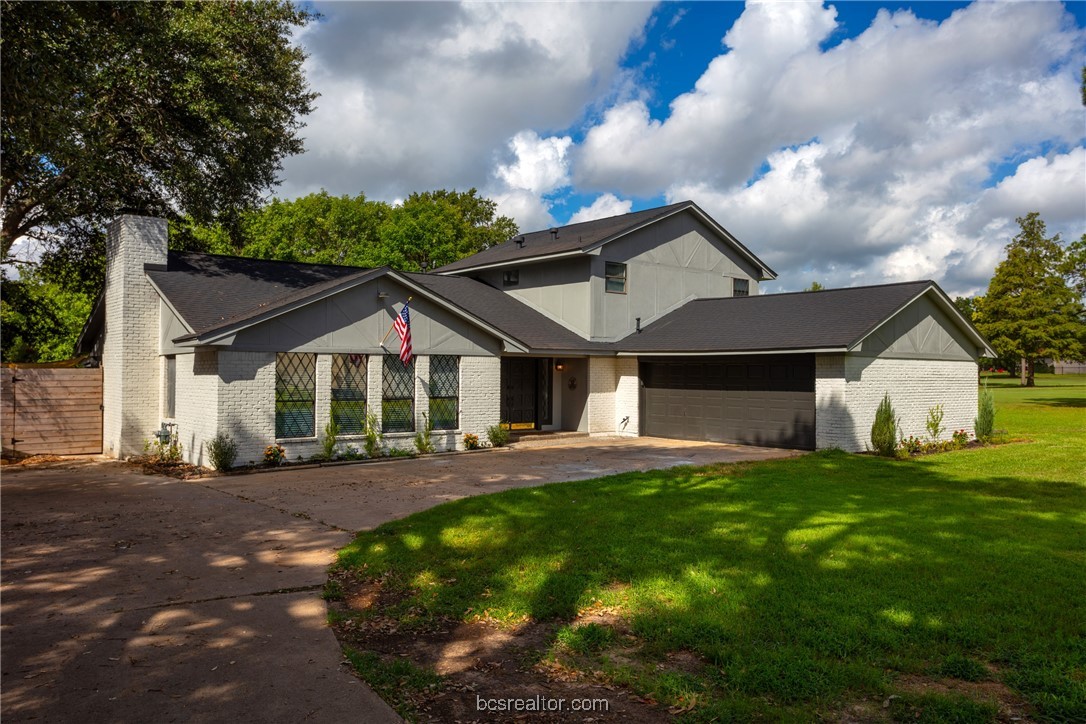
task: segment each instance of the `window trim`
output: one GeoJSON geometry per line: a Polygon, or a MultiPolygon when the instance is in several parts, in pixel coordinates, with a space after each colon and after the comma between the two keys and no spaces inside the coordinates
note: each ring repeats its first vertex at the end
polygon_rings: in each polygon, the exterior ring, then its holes
{"type": "Polygon", "coordinates": [[[275,381],[275,406],[274,410],[275,424],[275,440],[310,440],[316,438],[316,403],[317,357],[316,353],[292,352],[276,352],[275,381]],[[286,359],[293,356],[309,358],[312,372],[309,385],[309,398],[290,399],[280,396],[280,364],[285,369],[287,365],[286,359]],[[287,434],[287,430],[281,430],[279,426],[280,418],[280,402],[308,402],[309,406],[312,431],[308,434],[287,434]]]}
{"type": "Polygon", "coordinates": [[[461,359],[459,355],[430,355],[428,359],[429,368],[428,393],[428,408],[429,420],[435,431],[460,430],[460,413],[461,369],[461,359]],[[433,395],[433,373],[434,359],[442,357],[450,358],[455,361],[456,369],[456,396],[441,396],[433,395]],[[437,427],[432,403],[436,400],[455,400],[455,412],[453,425],[449,427],[437,427]]]}
{"type": "Polygon", "coordinates": [[[344,402],[357,404],[361,402],[361,430],[348,430],[338,420],[339,434],[345,436],[359,436],[365,434],[367,420],[370,413],[368,397],[368,379],[370,359],[370,355],[360,354],[361,360],[360,364],[355,366],[361,368],[361,384],[356,388],[336,386],[337,361],[342,365],[354,364],[349,358],[354,355],[347,353],[335,353],[331,355],[329,387],[329,420],[336,420],[336,402],[344,402]],[[337,399],[336,390],[357,389],[361,394],[361,398],[337,399]]]}
{"type": "Polygon", "coordinates": [[[733,277],[732,280],[732,297],[750,297],[750,280],[745,278],[733,277]],[[746,288],[742,294],[738,293],[737,285],[740,283],[746,284],[746,288]]]}
{"type": "Polygon", "coordinates": [[[628,264],[621,262],[616,262],[606,261],[604,264],[604,288],[606,293],[617,294],[628,294],[628,264]],[[622,285],[622,290],[616,290],[609,288],[612,281],[621,281],[622,285]],[[621,274],[611,271],[610,267],[621,267],[621,274]]]}
{"type": "Polygon", "coordinates": [[[417,356],[412,356],[411,361],[405,366],[410,381],[410,397],[391,397],[387,396],[388,388],[388,364],[390,360],[394,360],[401,365],[403,365],[398,354],[391,354],[387,353],[382,356],[381,414],[381,425],[382,433],[391,434],[414,433],[416,429],[416,388],[415,381],[417,356]],[[385,413],[385,406],[388,401],[410,400],[409,429],[389,430],[388,425],[389,418],[385,413]]]}
{"type": "Polygon", "coordinates": [[[163,405],[163,417],[170,419],[176,418],[177,365],[176,355],[165,355],[165,385],[163,405]]]}

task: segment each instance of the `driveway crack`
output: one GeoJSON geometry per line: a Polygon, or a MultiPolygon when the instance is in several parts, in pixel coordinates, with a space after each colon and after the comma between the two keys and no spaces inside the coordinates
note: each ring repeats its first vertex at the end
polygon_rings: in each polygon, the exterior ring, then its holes
{"type": "Polygon", "coordinates": [[[318,591],[324,589],[324,584],[311,584],[313,585],[280,588],[263,591],[251,592],[242,594],[224,595],[197,599],[173,601],[137,607],[128,609],[124,608],[116,609],[115,613],[149,610],[229,600],[252,597],[269,596],[318,591]]]}

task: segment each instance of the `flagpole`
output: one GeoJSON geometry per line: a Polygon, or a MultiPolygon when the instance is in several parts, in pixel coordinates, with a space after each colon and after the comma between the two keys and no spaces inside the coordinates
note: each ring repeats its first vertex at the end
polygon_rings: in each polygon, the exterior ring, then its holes
{"type": "MultiPolygon", "coordinates": [[[[378,345],[383,347],[385,342],[395,327],[395,324],[393,324],[388,331],[384,336],[378,345]]],[[[405,306],[411,302],[414,296],[409,296],[405,305],[405,306]]]]}

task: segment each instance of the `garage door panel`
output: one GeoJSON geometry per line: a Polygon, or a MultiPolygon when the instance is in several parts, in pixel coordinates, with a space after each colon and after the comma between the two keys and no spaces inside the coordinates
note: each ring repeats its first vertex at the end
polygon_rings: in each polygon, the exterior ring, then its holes
{"type": "Polygon", "coordinates": [[[814,355],[777,355],[757,358],[728,358],[701,360],[643,360],[641,364],[643,419],[643,431],[646,435],[710,441],[814,449],[814,355]]]}

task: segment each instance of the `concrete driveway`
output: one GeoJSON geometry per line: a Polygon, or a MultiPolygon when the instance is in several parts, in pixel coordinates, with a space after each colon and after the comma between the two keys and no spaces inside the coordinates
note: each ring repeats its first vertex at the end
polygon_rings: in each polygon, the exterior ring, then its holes
{"type": "Polygon", "coordinates": [[[213,478],[192,482],[143,475],[117,463],[86,461],[26,470],[4,469],[2,483],[2,545],[0,703],[5,721],[95,721],[368,722],[397,721],[395,714],[343,666],[337,643],[325,623],[326,609],[319,593],[335,550],[350,540],[351,532],[464,496],[633,470],[788,456],[792,451],[644,439],[634,440],[588,440],[567,445],[213,478]]]}

